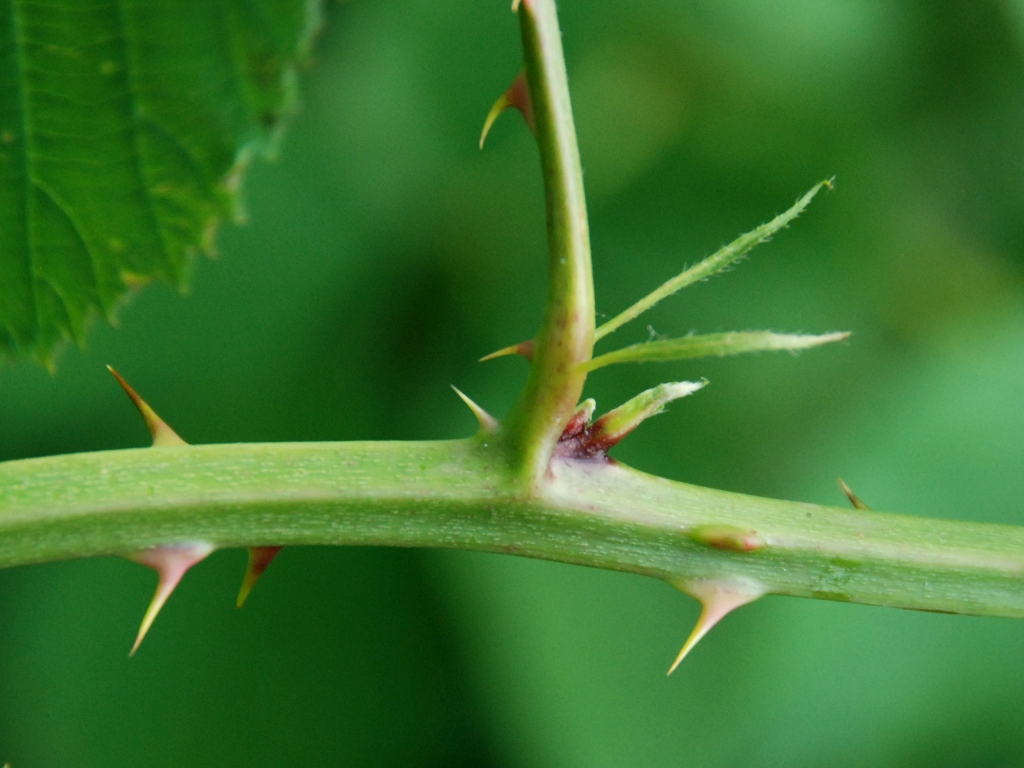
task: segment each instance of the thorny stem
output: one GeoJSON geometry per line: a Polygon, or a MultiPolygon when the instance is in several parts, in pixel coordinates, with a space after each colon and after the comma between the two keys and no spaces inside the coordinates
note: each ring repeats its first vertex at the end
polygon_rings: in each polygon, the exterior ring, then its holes
{"type": "Polygon", "coordinates": [[[174,541],[200,540],[219,547],[301,544],[427,546],[502,552],[649,575],[674,582],[697,578],[753,579],[771,593],[937,611],[1024,617],[1024,528],[929,519],[757,498],[666,481],[610,462],[553,459],[549,479],[533,497],[525,497],[509,481],[507,464],[476,439],[433,442],[245,444],[119,450],[0,463],[0,566],[135,551],[174,541]]]}
{"type": "Polygon", "coordinates": [[[518,10],[524,51],[524,68],[530,92],[545,188],[549,252],[549,298],[541,329],[535,339],[530,373],[523,392],[508,421],[507,429],[518,473],[531,487],[543,481],[554,446],[580,398],[586,374],[579,366],[591,358],[594,341],[594,298],[586,204],[560,33],[553,0],[524,0],[518,10]]]}
{"type": "Polygon", "coordinates": [[[690,486],[644,475],[598,456],[584,460],[551,454],[581,394],[594,339],[593,296],[584,195],[553,0],[523,0],[520,12],[527,76],[532,95],[548,208],[551,293],[525,391],[501,434],[459,441],[396,443],[315,443],[160,447],[21,460],[0,464],[0,566],[109,554],[127,554],[180,542],[204,542],[214,547],[349,544],[445,547],[509,553],[649,575],[677,584],[752,584],[764,592],[936,611],[1024,617],[1024,528],[933,520],[756,498],[690,486]],[[504,440],[513,451],[492,450],[504,440]]]}

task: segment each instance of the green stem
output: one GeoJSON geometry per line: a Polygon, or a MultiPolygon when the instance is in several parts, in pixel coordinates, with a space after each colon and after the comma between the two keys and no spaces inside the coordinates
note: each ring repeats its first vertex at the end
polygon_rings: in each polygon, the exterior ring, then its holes
{"type": "Polygon", "coordinates": [[[554,0],[523,0],[520,18],[547,201],[550,256],[550,296],[525,390],[502,435],[462,441],[411,443],[326,443],[184,446],[82,454],[0,463],[0,566],[106,554],[124,554],[192,539],[219,547],[342,544],[446,547],[510,553],[649,575],[674,582],[744,579],[771,593],[949,612],[1024,617],[1024,528],[925,519],[754,498],[685,485],[651,477],[610,462],[552,459],[553,449],[580,396],[594,340],[593,295],[585,203],[554,0]]]}
{"type": "Polygon", "coordinates": [[[519,12],[524,53],[524,67],[531,97],[545,189],[549,251],[549,297],[540,332],[535,339],[531,370],[524,390],[506,425],[519,473],[533,487],[544,479],[553,448],[579,400],[587,373],[579,366],[591,358],[594,341],[594,301],[586,204],[559,29],[553,0],[523,0],[519,12]]]}
{"type": "Polygon", "coordinates": [[[502,452],[477,439],[445,442],[218,445],[100,452],[0,463],[0,567],[72,557],[124,553],[174,541],[202,540],[220,547],[297,544],[428,546],[502,552],[649,575],[668,580],[741,577],[756,581],[772,593],[938,611],[1024,617],[1024,528],[946,521],[762,499],[669,482],[608,462],[553,460],[548,478],[536,495],[524,498],[512,481],[502,452]],[[756,541],[750,551],[734,551],[733,540],[756,541]]]}

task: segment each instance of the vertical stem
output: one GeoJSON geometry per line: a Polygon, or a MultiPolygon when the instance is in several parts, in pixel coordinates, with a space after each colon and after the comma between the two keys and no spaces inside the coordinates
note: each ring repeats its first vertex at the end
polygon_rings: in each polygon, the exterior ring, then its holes
{"type": "Polygon", "coordinates": [[[586,376],[580,364],[590,360],[594,341],[594,302],[588,225],[582,175],[561,40],[554,0],[522,0],[519,12],[524,53],[524,67],[530,91],[545,188],[549,251],[549,297],[542,326],[535,340],[530,376],[508,423],[516,464],[521,476],[533,485],[544,479],[553,447],[578,403],[586,376]]]}

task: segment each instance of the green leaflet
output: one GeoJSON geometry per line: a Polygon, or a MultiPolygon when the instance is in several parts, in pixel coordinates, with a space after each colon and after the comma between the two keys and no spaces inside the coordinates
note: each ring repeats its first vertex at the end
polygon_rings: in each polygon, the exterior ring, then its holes
{"type": "Polygon", "coordinates": [[[826,180],[819,183],[797,200],[793,206],[773,219],[742,235],[710,256],[680,273],[595,330],[595,341],[605,337],[651,308],[665,298],[694,283],[708,278],[734,264],[756,246],[766,241],[778,231],[784,228],[801,214],[822,187],[832,188],[832,180],[826,180]]]}
{"type": "Polygon", "coordinates": [[[782,334],[765,331],[743,331],[691,336],[653,341],[629,346],[597,357],[585,364],[585,370],[590,371],[613,364],[634,362],[671,361],[716,356],[726,356],[751,352],[784,350],[795,351],[844,340],[850,335],[846,331],[818,335],[782,334]]]}
{"type": "Polygon", "coordinates": [[[223,0],[126,0],[85,4],[70,0],[41,4],[18,0],[0,0],[0,358],[30,355],[51,366],[56,349],[66,338],[82,342],[90,316],[109,317],[130,287],[157,277],[183,289],[193,253],[210,250],[215,223],[232,212],[241,174],[251,152],[270,148],[293,104],[296,62],[304,55],[319,18],[318,5],[306,0],[223,0]]]}

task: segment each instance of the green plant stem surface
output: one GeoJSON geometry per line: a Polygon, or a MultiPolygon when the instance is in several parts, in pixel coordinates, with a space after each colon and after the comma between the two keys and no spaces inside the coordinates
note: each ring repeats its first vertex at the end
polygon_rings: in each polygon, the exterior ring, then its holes
{"type": "Polygon", "coordinates": [[[525,495],[509,470],[504,452],[487,439],[429,442],[247,444],[135,449],[22,460],[0,464],[0,567],[82,556],[129,553],[160,544],[197,540],[223,547],[297,544],[427,546],[509,553],[648,575],[669,580],[748,578],[772,593],[957,613],[1024,617],[1024,528],[928,519],[764,499],[701,488],[656,478],[611,462],[554,459],[542,489],[525,495]],[[738,532],[761,543],[751,552],[710,546],[709,530],[738,532]]]}
{"type": "MultiPolygon", "coordinates": [[[[645,475],[604,459],[581,460],[552,455],[581,394],[595,337],[593,295],[585,199],[554,0],[522,0],[520,11],[525,69],[531,95],[547,203],[550,293],[525,390],[501,431],[468,440],[439,442],[253,444],[167,447],[80,454],[0,463],[0,566],[100,555],[129,555],[155,546],[201,541],[220,547],[332,544],[446,547],[515,554],[654,576],[684,587],[700,580],[749,584],[752,591],[948,612],[1024,617],[1024,528],[933,520],[756,498],[690,486],[645,475]]],[[[705,276],[701,269],[684,273],[622,316],[628,318],[689,280],[705,276]]],[[[663,348],[654,343],[642,347],[644,355],[663,348]]]]}
{"type": "Polygon", "coordinates": [[[549,299],[540,331],[536,338],[528,382],[508,422],[508,432],[520,474],[532,485],[543,479],[553,447],[578,403],[587,374],[578,366],[591,358],[594,341],[594,298],[587,216],[582,174],[557,17],[553,0],[523,0],[519,11],[524,53],[524,68],[530,91],[545,189],[549,252],[549,299]]]}

